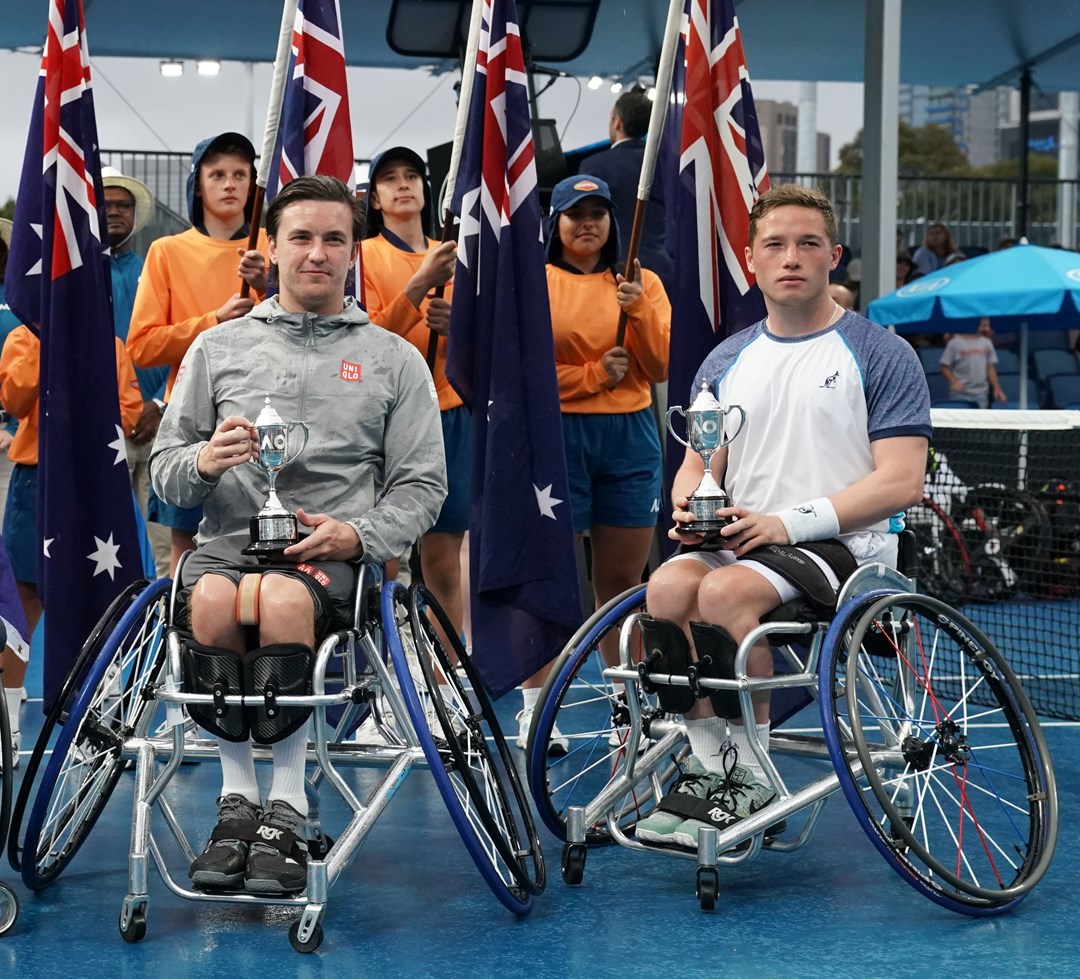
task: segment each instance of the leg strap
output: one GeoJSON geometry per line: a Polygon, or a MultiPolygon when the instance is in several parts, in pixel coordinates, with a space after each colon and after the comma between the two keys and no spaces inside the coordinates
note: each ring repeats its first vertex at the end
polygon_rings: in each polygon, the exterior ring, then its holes
{"type": "Polygon", "coordinates": [[[649,679],[649,673],[686,676],[690,665],[689,644],[681,628],[672,621],[642,616],[639,621],[644,648],[644,657],[638,668],[643,688],[650,693],[655,692],[664,711],[672,713],[684,713],[692,708],[697,700],[695,694],[690,688],[678,687],[667,684],[652,684],[649,679]]]}
{"type": "Polygon", "coordinates": [[[237,588],[236,607],[236,618],[238,623],[244,626],[259,626],[259,602],[262,579],[262,572],[242,574],[237,588]]]}
{"type": "MultiPolygon", "coordinates": [[[[691,622],[690,627],[698,657],[696,668],[696,677],[715,679],[735,679],[734,665],[739,644],[726,630],[719,626],[702,622],[691,622]]],[[[733,690],[702,691],[702,695],[708,695],[717,716],[728,719],[741,717],[742,713],[738,691],[733,690]]]]}

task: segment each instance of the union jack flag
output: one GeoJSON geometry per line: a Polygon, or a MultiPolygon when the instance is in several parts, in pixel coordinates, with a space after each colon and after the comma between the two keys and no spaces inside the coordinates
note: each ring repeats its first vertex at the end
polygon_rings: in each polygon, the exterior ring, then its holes
{"type": "Polygon", "coordinates": [[[534,153],[522,45],[513,0],[485,1],[477,65],[452,208],[461,221],[446,375],[472,411],[470,545],[473,657],[492,696],[501,696],[553,658],[581,622],[581,606],[562,435],[534,153]]]}
{"type": "MultiPolygon", "coordinates": [[[[685,403],[698,368],[711,349],[723,339],[765,317],[764,302],[746,265],[745,249],[749,242],[749,210],[769,185],[762,143],[738,24],[732,0],[688,0],[682,56],[677,57],[665,143],[669,150],[665,166],[670,184],[666,190],[668,248],[675,260],[676,289],[673,295],[669,377],[670,400],[674,404],[685,403]]],[[[682,450],[669,435],[667,487],[684,456],[682,450]]]]}
{"type": "Polygon", "coordinates": [[[82,0],[50,0],[48,29],[15,210],[6,284],[11,308],[41,339],[39,429],[38,526],[42,549],[39,561],[39,588],[50,615],[45,639],[44,688],[46,706],[51,702],[92,627],[114,596],[141,573],[141,560],[117,397],[114,331],[98,144],[82,0]]]}
{"type": "Polygon", "coordinates": [[[320,174],[338,177],[355,191],[355,173],[341,17],[337,0],[300,0],[297,7],[291,52],[276,144],[267,179],[266,200],[271,200],[281,186],[298,176],[320,174]]]}

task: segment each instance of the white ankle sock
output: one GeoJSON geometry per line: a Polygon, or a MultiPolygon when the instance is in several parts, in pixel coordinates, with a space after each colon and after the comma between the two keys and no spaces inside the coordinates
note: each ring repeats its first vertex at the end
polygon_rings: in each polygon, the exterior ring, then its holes
{"type": "Polygon", "coordinates": [[[534,710],[538,702],[541,688],[522,688],[523,702],[525,710],[534,710]]]}
{"type": "Polygon", "coordinates": [[[683,719],[692,753],[709,772],[723,772],[722,758],[728,730],[727,722],[724,718],[710,717],[709,718],[683,719]]]}
{"type": "Polygon", "coordinates": [[[261,801],[254,766],[251,741],[241,742],[233,742],[217,738],[222,768],[222,784],[221,795],[240,794],[259,807],[261,801]]]}
{"type": "Polygon", "coordinates": [[[25,687],[19,687],[15,688],[6,688],[4,690],[10,730],[13,735],[20,731],[20,719],[22,707],[22,702],[25,696],[25,687]]]}
{"type": "Polygon", "coordinates": [[[306,816],[309,810],[307,797],[304,789],[306,769],[306,754],[310,721],[290,736],[272,745],[273,761],[273,780],[267,800],[282,800],[288,803],[301,815],[306,816]]]}
{"type": "MultiPolygon", "coordinates": [[[[744,725],[732,723],[729,735],[731,743],[735,745],[738,751],[738,763],[747,768],[761,781],[765,781],[765,775],[750,744],[744,725]]],[[[770,722],[755,725],[757,737],[765,751],[768,755],[768,743],[770,727],[770,722]]]]}

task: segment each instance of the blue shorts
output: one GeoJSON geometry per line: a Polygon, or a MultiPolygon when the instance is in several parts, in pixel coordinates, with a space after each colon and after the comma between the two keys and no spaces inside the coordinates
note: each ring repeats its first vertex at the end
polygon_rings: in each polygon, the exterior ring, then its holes
{"type": "Polygon", "coordinates": [[[471,416],[468,408],[463,405],[441,412],[441,420],[447,469],[448,493],[432,531],[451,534],[462,534],[468,530],[470,503],[471,416]]]}
{"type": "Polygon", "coordinates": [[[576,534],[587,530],[595,524],[626,528],[647,527],[656,525],[660,512],[662,456],[656,421],[650,408],[633,413],[619,414],[562,414],[562,424],[572,507],[573,528],[576,534]]]}
{"type": "Polygon", "coordinates": [[[38,580],[38,560],[41,549],[37,523],[38,501],[37,496],[38,466],[15,464],[10,479],[2,532],[16,580],[22,582],[36,584],[38,580]]]}
{"type": "Polygon", "coordinates": [[[166,503],[157,496],[151,483],[149,489],[147,507],[147,520],[170,528],[193,533],[197,531],[202,517],[203,510],[201,505],[191,508],[182,508],[166,503]]]}

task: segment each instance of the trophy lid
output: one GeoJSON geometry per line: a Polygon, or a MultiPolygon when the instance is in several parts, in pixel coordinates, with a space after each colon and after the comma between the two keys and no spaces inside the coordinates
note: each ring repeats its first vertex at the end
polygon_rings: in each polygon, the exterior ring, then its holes
{"type": "Polygon", "coordinates": [[[720,409],[720,403],[710,391],[707,382],[703,380],[701,388],[689,410],[692,412],[715,411],[720,409]]]}
{"type": "Polygon", "coordinates": [[[284,424],[283,420],[271,403],[270,395],[266,395],[264,405],[259,414],[255,422],[255,428],[274,426],[280,426],[284,424]]]}

